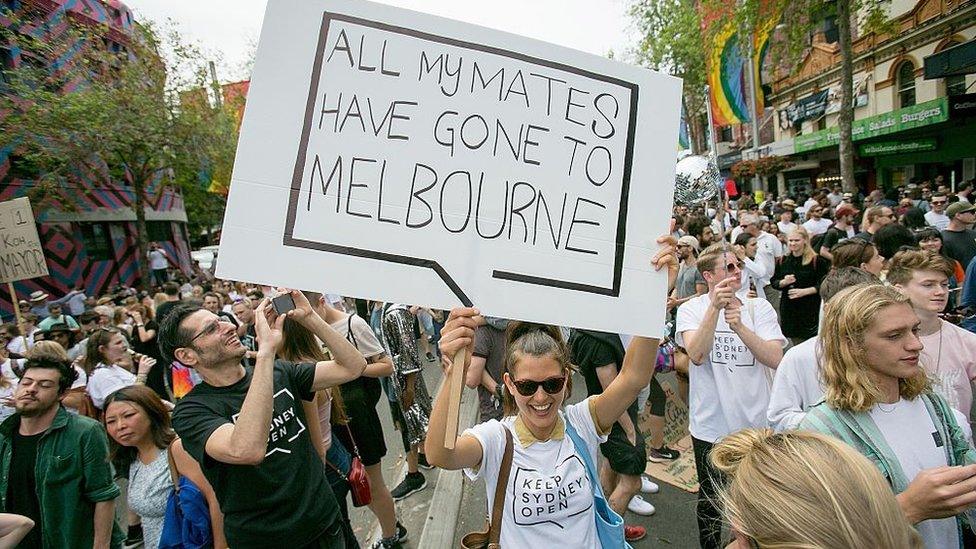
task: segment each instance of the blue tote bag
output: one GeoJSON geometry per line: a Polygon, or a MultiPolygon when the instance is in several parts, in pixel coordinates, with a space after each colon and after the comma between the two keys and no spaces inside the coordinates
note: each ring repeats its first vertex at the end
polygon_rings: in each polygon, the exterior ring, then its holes
{"type": "Polygon", "coordinates": [[[598,476],[597,470],[587,446],[573,426],[567,418],[565,422],[566,431],[573,443],[577,452],[583,460],[586,467],[589,480],[593,487],[595,520],[598,537],[604,549],[626,548],[631,549],[630,545],[625,542],[624,521],[609,505],[603,492],[598,476]]]}

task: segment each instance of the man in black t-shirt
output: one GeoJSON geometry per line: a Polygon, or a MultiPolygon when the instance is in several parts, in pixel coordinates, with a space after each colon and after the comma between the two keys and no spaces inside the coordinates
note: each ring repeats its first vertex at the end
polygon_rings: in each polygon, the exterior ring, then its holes
{"type": "Polygon", "coordinates": [[[945,214],[950,218],[949,226],[942,232],[944,251],[947,256],[957,261],[965,268],[976,254],[976,231],[973,230],[973,226],[976,221],[976,206],[962,201],[950,204],[945,214]]]}
{"type": "Polygon", "coordinates": [[[174,359],[198,372],[203,380],[177,404],[172,422],[187,451],[195,458],[214,489],[224,515],[224,530],[230,547],[342,548],[353,533],[346,528],[325,475],[324,467],[309,436],[308,423],[318,418],[306,418],[299,400],[311,401],[315,392],[343,383],[361,375],[367,364],[361,353],[314,312],[302,292],[290,291],[297,307],[287,314],[323,341],[335,359],[314,364],[296,364],[274,359],[282,340],[283,317],[275,314],[267,298],[260,303],[254,322],[259,347],[253,368],[244,368],[240,362],[246,351],[232,325],[204,309],[186,305],[174,308],[163,322],[159,334],[160,349],[166,360],[174,359]]]}

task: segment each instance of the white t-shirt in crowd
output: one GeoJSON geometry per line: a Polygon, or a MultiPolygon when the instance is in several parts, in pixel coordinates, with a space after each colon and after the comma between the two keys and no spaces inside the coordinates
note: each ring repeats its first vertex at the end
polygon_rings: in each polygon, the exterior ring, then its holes
{"type": "MultiPolygon", "coordinates": [[[[509,416],[499,421],[491,420],[468,429],[463,433],[476,437],[483,449],[482,461],[478,469],[464,469],[465,474],[473,481],[484,477],[488,502],[493,501],[499,471],[505,448],[505,428],[513,432],[513,457],[505,498],[500,537],[500,546],[539,549],[551,546],[558,540],[569,546],[593,548],[600,547],[595,525],[593,489],[582,458],[577,454],[571,438],[567,434],[560,440],[536,441],[523,449],[514,428],[515,417],[509,416]]],[[[596,463],[599,444],[606,440],[606,436],[599,436],[587,400],[568,406],[560,414],[564,421],[570,421],[589,449],[591,462],[596,463]]]]}
{"type": "Polygon", "coordinates": [[[762,286],[759,290],[768,285],[771,277],[775,271],[775,262],[777,257],[781,257],[783,253],[782,245],[775,235],[762,231],[757,238],[757,251],[755,260],[761,264],[765,272],[770,274],[761,280],[762,286]]]}
{"type": "Polygon", "coordinates": [[[168,269],[168,263],[166,253],[160,249],[156,249],[148,251],[148,256],[150,264],[150,269],[155,270],[168,269]]]}
{"type": "Polygon", "coordinates": [[[819,375],[819,362],[818,358],[820,339],[817,335],[787,350],[777,369],[772,387],[767,416],[771,427],[778,432],[797,429],[808,410],[823,400],[824,393],[819,375]]]}
{"type": "Polygon", "coordinates": [[[136,381],[136,376],[127,370],[117,365],[106,366],[101,364],[90,374],[88,382],[87,391],[93,402],[97,408],[102,409],[106,397],[116,390],[129,386],[134,385],[136,381]]]}
{"type": "Polygon", "coordinates": [[[831,220],[820,218],[819,220],[815,219],[809,219],[801,225],[807,230],[811,238],[817,235],[825,233],[832,223],[831,220]]]}
{"type": "Polygon", "coordinates": [[[13,398],[16,388],[19,383],[19,379],[14,372],[12,366],[12,360],[9,358],[0,364],[0,375],[5,379],[6,387],[0,387],[0,422],[13,415],[16,411],[14,407],[3,404],[3,401],[13,398]]]}
{"type": "Polygon", "coordinates": [[[349,317],[342,319],[331,324],[332,328],[345,338],[349,339],[348,334],[350,325],[357,349],[368,359],[382,354],[386,351],[367,322],[358,315],[352,314],[350,323],[349,317]]]}
{"type": "MultiPolygon", "coordinates": [[[[769,403],[772,369],[756,360],[752,352],[726,322],[724,310],[719,313],[712,348],[700,365],[691,364],[689,368],[690,387],[689,426],[691,434],[696,438],[708,442],[715,442],[726,435],[744,428],[768,426],[767,411],[769,403]]],[[[767,300],[754,299],[742,304],[742,323],[764,340],[785,342],[775,311],[767,300]]],[[[678,345],[685,346],[684,333],[698,329],[710,304],[709,294],[705,294],[683,304],[678,308],[676,329],[678,345]]]]}
{"type": "MultiPolygon", "coordinates": [[[[878,403],[868,412],[898,460],[906,478],[912,480],[923,470],[947,465],[945,446],[937,444],[936,429],[921,397],[910,400],[901,399],[893,404],[878,403]]],[[[925,520],[915,525],[927,548],[944,548],[959,547],[956,518],[951,518],[925,520]]],[[[956,413],[956,419],[967,438],[971,440],[971,429],[968,422],[961,414],[956,413]]]]}
{"type": "Polygon", "coordinates": [[[776,224],[779,229],[780,233],[787,236],[793,231],[798,228],[797,224],[793,222],[784,223],[783,221],[778,221],[776,224]]]}
{"type": "Polygon", "coordinates": [[[750,285],[756,286],[756,297],[760,299],[766,299],[765,294],[762,290],[765,281],[769,280],[773,273],[767,272],[763,264],[755,260],[746,257],[743,263],[744,265],[741,274],[741,288],[736,292],[736,296],[743,301],[748,298],[748,294],[750,290],[750,285]]]}
{"type": "Polygon", "coordinates": [[[965,416],[969,416],[973,398],[972,380],[976,377],[976,335],[949,322],[942,321],[941,338],[940,343],[940,331],[919,338],[924,346],[920,362],[933,381],[933,387],[939,395],[943,397],[951,407],[959,411],[965,416]]]}
{"type": "Polygon", "coordinates": [[[924,214],[925,221],[930,225],[941,231],[946,229],[950,221],[949,217],[944,213],[940,214],[930,210],[924,214]]]}

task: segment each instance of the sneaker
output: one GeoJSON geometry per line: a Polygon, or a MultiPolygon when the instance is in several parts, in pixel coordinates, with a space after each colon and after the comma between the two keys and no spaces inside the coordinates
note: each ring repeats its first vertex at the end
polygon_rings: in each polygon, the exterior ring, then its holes
{"type": "Polygon", "coordinates": [[[408,538],[408,532],[406,528],[397,520],[396,527],[396,537],[398,542],[405,542],[408,538]]]}
{"type": "Polygon", "coordinates": [[[398,501],[403,499],[414,493],[423,489],[427,486],[426,479],[423,474],[419,472],[408,473],[402,482],[394,488],[391,492],[393,499],[398,501]]]}
{"type": "Polygon", "coordinates": [[[370,546],[370,549],[401,549],[402,547],[400,540],[395,535],[388,538],[377,540],[374,544],[370,546]]]}
{"type": "Polygon", "coordinates": [[[681,456],[679,451],[663,446],[657,449],[652,448],[648,449],[648,460],[657,463],[674,460],[681,456]]]}
{"type": "Polygon", "coordinates": [[[628,542],[633,542],[638,541],[642,539],[646,536],[646,529],[641,526],[624,525],[625,540],[628,542]]]}
{"type": "Polygon", "coordinates": [[[420,453],[418,456],[418,466],[427,470],[432,470],[433,466],[429,464],[424,454],[420,453]]]}
{"type": "Polygon", "coordinates": [[[636,514],[644,516],[649,516],[654,514],[656,510],[654,506],[640,495],[634,495],[628,503],[628,510],[636,514]]]}
{"type": "Polygon", "coordinates": [[[129,526],[127,536],[124,542],[124,549],[135,549],[143,546],[144,539],[141,524],[137,524],[129,526]]]}
{"type": "Polygon", "coordinates": [[[655,494],[659,492],[660,488],[658,484],[652,481],[646,476],[641,476],[641,492],[651,494],[655,494]]]}

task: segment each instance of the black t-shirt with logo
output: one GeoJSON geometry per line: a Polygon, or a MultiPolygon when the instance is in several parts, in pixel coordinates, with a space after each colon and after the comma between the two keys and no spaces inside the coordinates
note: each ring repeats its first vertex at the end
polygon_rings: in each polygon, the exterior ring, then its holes
{"type": "Polygon", "coordinates": [[[311,441],[300,400],[311,401],[314,364],[295,364],[279,360],[275,362],[273,376],[274,406],[266,458],[257,466],[233,465],[219,462],[205,453],[206,442],[217,428],[236,421],[251,383],[253,370],[247,367],[244,378],[228,387],[213,387],[204,382],[198,385],[177,404],[173,417],[173,427],[180,436],[187,451],[199,462],[206,477],[213,487],[224,515],[225,533],[230,547],[301,547],[311,542],[339,517],[338,504],[326,479],[323,464],[311,441]]]}
{"type": "Polygon", "coordinates": [[[6,512],[12,513],[30,517],[36,524],[19,544],[18,548],[41,548],[42,519],[39,502],[37,496],[35,471],[38,443],[44,432],[27,436],[19,434],[15,427],[13,435],[12,453],[9,470],[9,477],[6,512]]]}

